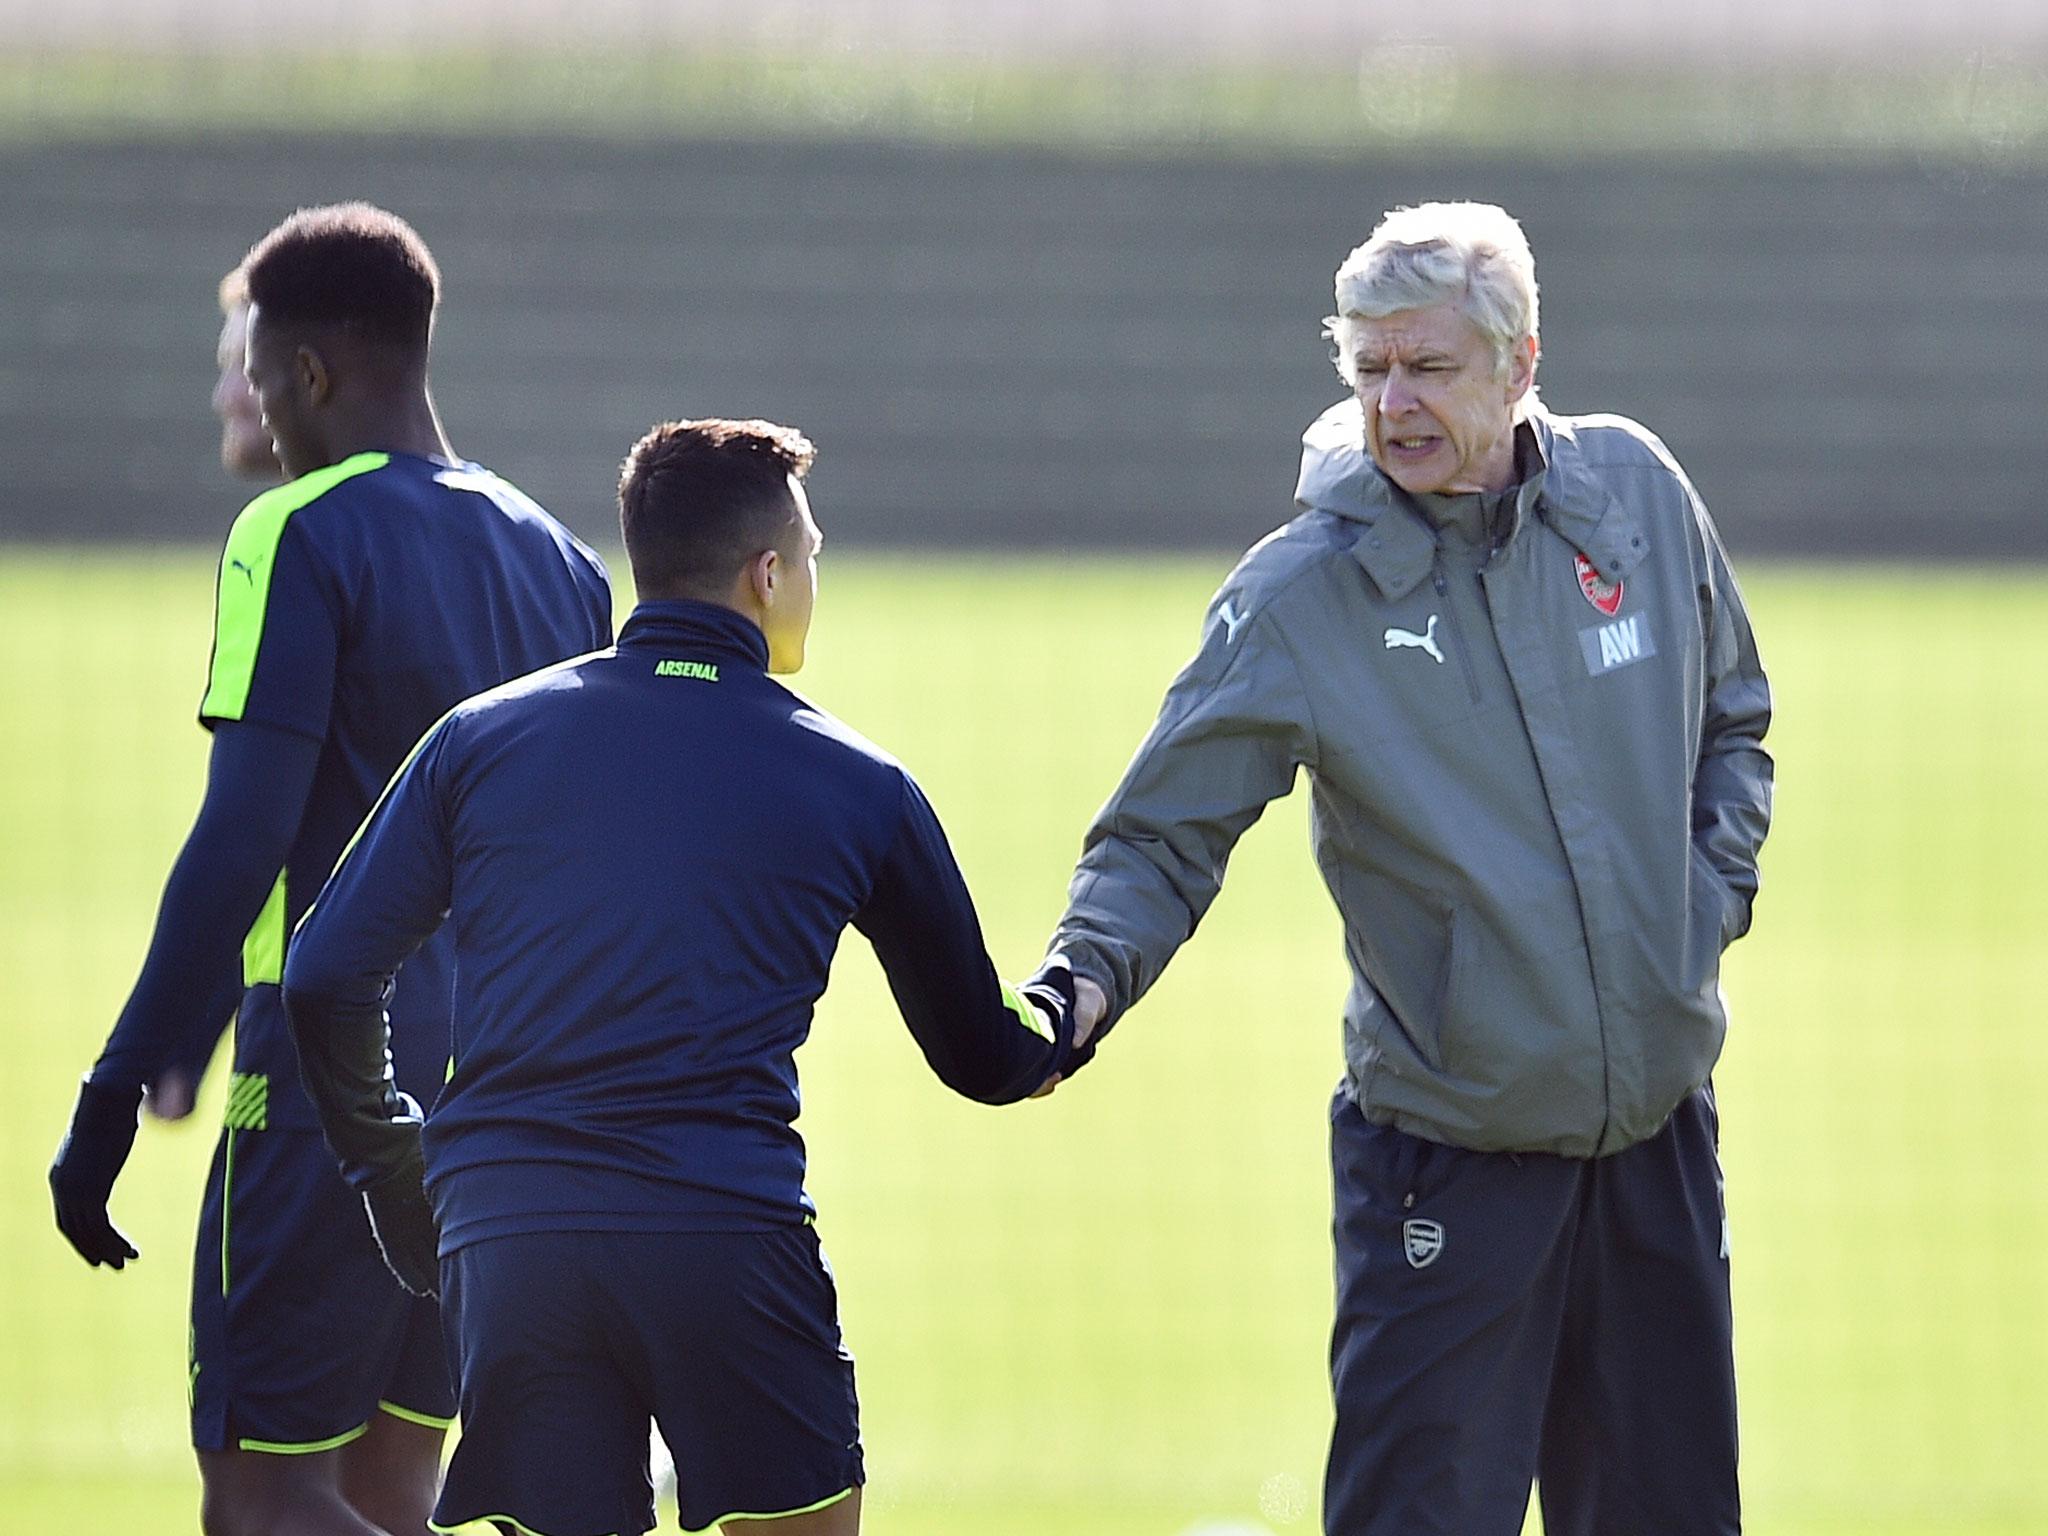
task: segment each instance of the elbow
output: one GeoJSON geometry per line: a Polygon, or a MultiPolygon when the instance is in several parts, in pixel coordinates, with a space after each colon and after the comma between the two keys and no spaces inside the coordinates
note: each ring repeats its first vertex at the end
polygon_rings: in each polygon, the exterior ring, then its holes
{"type": "Polygon", "coordinates": [[[280,985],[281,1001],[293,1035],[300,1035],[326,1013],[339,990],[319,966],[307,946],[295,945],[289,950],[280,985]]]}
{"type": "Polygon", "coordinates": [[[998,1074],[981,1063],[956,1062],[940,1068],[938,1076],[953,1092],[971,1101],[990,1106],[1002,1106],[1026,1099],[1042,1085],[1047,1074],[1040,1063],[1024,1071],[1012,1070],[998,1074]]]}

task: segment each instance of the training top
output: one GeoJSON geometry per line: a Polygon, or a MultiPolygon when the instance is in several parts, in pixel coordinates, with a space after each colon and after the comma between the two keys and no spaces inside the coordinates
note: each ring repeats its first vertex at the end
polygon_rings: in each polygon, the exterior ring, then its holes
{"type": "MultiPolygon", "coordinates": [[[[477,464],[375,451],[359,454],[259,495],[231,528],[219,568],[216,631],[201,722],[248,721],[288,730],[322,743],[313,784],[284,868],[243,947],[244,998],[237,1019],[228,1123],[242,1129],[318,1129],[301,1087],[278,993],[287,935],[319,890],[344,846],[413,744],[453,705],[504,680],[610,644],[610,587],[602,561],[524,493],[477,464]]],[[[452,950],[444,941],[424,946],[395,985],[390,1007],[405,1024],[395,1062],[399,1084],[429,1102],[447,1070],[452,950]]]]}
{"type": "MultiPolygon", "coordinates": [[[[360,1189],[388,1175],[418,1137],[378,1102],[379,1006],[387,975],[446,918],[457,956],[454,1069],[420,1137],[444,1254],[491,1236],[551,1230],[764,1230],[809,1219],[794,1053],[806,1038],[840,935],[850,923],[872,942],[904,1017],[934,1071],[961,1094],[989,1103],[1024,1098],[1067,1062],[1071,1034],[1062,1008],[1039,1009],[995,975],[965,883],[929,803],[896,760],[767,675],[768,644],[751,620],[713,604],[643,602],[612,649],[526,677],[458,707],[431,732],[387,792],[293,940],[285,994],[310,1088],[348,1180],[360,1189]]],[[[408,1021],[392,1019],[389,1035],[403,1051],[408,1021]]]]}
{"type": "Polygon", "coordinates": [[[1053,949],[1106,993],[1111,1024],[1146,993],[1215,899],[1236,840],[1305,771],[1312,790],[1314,859],[1341,916],[1352,987],[1344,1006],[1345,1092],[1368,1122],[1473,1151],[1602,1157],[1650,1139],[1713,1072],[1728,1024],[1718,979],[1723,951],[1748,929],[1773,805],[1772,698],[1741,592],[1707,507],[1661,440],[1622,416],[1554,416],[1538,405],[1519,429],[1523,478],[1490,527],[1477,506],[1438,522],[1376,467],[1356,399],[1334,405],[1306,432],[1295,518],[1251,549],[1212,600],[1196,654],[1170,688],[1154,726],[1088,833],[1053,949]]]}

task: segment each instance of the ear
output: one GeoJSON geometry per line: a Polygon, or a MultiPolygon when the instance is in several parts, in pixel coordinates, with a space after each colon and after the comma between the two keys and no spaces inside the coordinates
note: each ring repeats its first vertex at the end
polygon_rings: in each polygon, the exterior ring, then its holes
{"type": "Polygon", "coordinates": [[[1509,357],[1508,386],[1510,403],[1518,402],[1527,394],[1533,383],[1534,370],[1539,352],[1539,340],[1534,336],[1525,336],[1515,348],[1509,357]]]}
{"type": "Polygon", "coordinates": [[[315,405],[325,405],[332,395],[333,381],[324,358],[319,352],[308,346],[299,346],[294,357],[294,370],[301,387],[309,401],[315,405]]]}
{"type": "Polygon", "coordinates": [[[768,549],[755,556],[748,564],[748,576],[756,600],[763,609],[772,609],[782,578],[780,554],[773,549],[768,549]]]}

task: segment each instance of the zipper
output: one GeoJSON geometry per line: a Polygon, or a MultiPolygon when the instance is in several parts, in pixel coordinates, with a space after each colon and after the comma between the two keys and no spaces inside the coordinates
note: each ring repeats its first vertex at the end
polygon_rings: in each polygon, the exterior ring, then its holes
{"type": "Polygon", "coordinates": [[[1469,657],[1458,637],[1449,599],[1446,579],[1439,558],[1432,563],[1432,587],[1442,601],[1446,634],[1457,654],[1460,668],[1465,680],[1471,703],[1476,706],[1481,702],[1479,685],[1469,657]]]}

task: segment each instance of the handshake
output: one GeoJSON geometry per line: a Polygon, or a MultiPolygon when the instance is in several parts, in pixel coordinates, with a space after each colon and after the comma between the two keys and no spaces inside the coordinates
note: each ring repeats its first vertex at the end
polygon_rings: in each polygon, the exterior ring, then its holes
{"type": "Polygon", "coordinates": [[[1056,960],[1040,968],[1019,990],[1050,1017],[1056,1033],[1064,1022],[1072,1029],[1072,1049],[1061,1071],[1053,1075],[1028,1097],[1035,1099],[1049,1096],[1059,1084],[1089,1064],[1106,1029],[1098,1029],[1107,1011],[1107,999],[1101,988],[1091,979],[1073,974],[1063,961],[1056,960]]]}
{"type": "MultiPolygon", "coordinates": [[[[361,1195],[379,1248],[389,1269],[402,1287],[412,1294],[431,1297],[438,1288],[438,1230],[431,1203],[424,1189],[424,1168],[414,1125],[405,1155],[390,1173],[364,1188],[361,1195]]],[[[1017,989],[1029,1005],[1046,1016],[1056,1038],[1070,1028],[1073,1044],[1061,1069],[1028,1096],[1034,1099],[1049,1096],[1059,1084],[1088,1064],[1106,1030],[1100,1027],[1107,1010],[1107,998],[1096,982],[1074,975],[1062,960],[1045,965],[1017,989]]]]}

